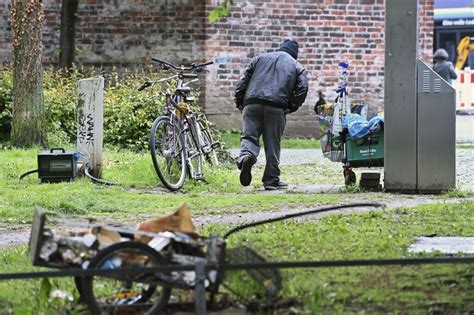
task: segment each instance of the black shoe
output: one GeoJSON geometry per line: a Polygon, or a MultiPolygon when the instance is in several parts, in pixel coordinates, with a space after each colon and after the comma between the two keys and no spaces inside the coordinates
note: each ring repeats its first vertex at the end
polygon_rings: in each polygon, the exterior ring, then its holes
{"type": "Polygon", "coordinates": [[[288,184],[284,182],[279,181],[279,182],[271,184],[264,186],[265,190],[284,190],[288,188],[288,184]]]}
{"type": "Polygon", "coordinates": [[[251,169],[254,163],[253,162],[252,158],[249,156],[245,157],[244,157],[240,165],[241,172],[240,175],[240,182],[242,186],[249,186],[252,180],[252,178],[251,169]]]}
{"type": "Polygon", "coordinates": [[[280,181],[279,180],[278,185],[279,187],[286,188],[288,187],[288,184],[284,182],[280,181]]]}

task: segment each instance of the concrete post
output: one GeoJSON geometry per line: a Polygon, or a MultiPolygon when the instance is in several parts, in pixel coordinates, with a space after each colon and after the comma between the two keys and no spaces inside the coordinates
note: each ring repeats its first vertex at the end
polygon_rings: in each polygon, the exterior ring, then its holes
{"type": "Polygon", "coordinates": [[[103,136],[103,109],[104,87],[104,77],[96,77],[83,79],[78,81],[78,96],[77,121],[78,125],[77,134],[77,149],[87,154],[86,159],[91,169],[91,174],[96,177],[100,177],[102,158],[103,136]]]}
{"type": "Polygon", "coordinates": [[[385,189],[389,191],[412,192],[417,190],[417,86],[416,81],[417,69],[416,65],[418,42],[418,1],[410,0],[385,0],[386,19],[385,30],[385,92],[384,99],[385,125],[384,134],[385,138],[384,157],[385,175],[384,184],[385,189]]]}

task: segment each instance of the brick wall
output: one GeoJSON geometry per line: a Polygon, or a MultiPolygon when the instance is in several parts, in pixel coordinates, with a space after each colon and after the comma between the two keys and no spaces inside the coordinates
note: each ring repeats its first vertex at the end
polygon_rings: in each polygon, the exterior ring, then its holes
{"type": "MultiPolygon", "coordinates": [[[[80,2],[78,9],[78,21],[76,25],[76,47],[78,51],[76,61],[87,64],[91,63],[95,65],[149,63],[152,56],[158,56],[174,62],[185,62],[193,59],[195,55],[202,55],[204,38],[204,32],[205,8],[201,0],[169,0],[165,1],[129,0],[86,0],[80,2]]],[[[57,62],[58,53],[61,0],[45,1],[45,13],[46,25],[44,34],[46,62],[53,63],[57,62]]]]}
{"type": "MultiPolygon", "coordinates": [[[[384,7],[383,0],[343,0],[245,1],[235,1],[229,17],[206,27],[208,37],[206,41],[207,57],[216,59],[220,63],[207,78],[209,87],[206,96],[206,113],[220,125],[240,128],[240,114],[234,107],[232,97],[234,86],[243,72],[245,66],[252,58],[260,53],[277,49],[282,40],[289,37],[296,39],[300,44],[299,60],[307,69],[309,80],[309,94],[306,102],[299,111],[289,116],[286,134],[309,136],[317,134],[313,107],[317,99],[318,91],[323,91],[328,101],[334,100],[339,73],[337,65],[340,60],[347,60],[350,64],[350,89],[352,102],[369,104],[369,110],[375,111],[383,107],[384,51],[384,7]]],[[[433,23],[432,18],[434,0],[420,0],[420,55],[425,61],[430,62],[432,53],[433,23]]],[[[208,1],[208,10],[214,7],[216,1],[208,1]]]]}
{"type": "MultiPolygon", "coordinates": [[[[79,5],[76,39],[77,55],[76,60],[82,63],[99,65],[147,63],[152,56],[158,56],[176,63],[184,63],[196,60],[216,60],[217,64],[211,68],[204,81],[202,99],[209,117],[223,127],[241,128],[240,113],[234,108],[233,97],[234,88],[248,62],[257,54],[277,49],[283,39],[290,37],[300,41],[300,62],[306,67],[310,81],[310,91],[306,102],[298,112],[289,116],[286,134],[312,136],[316,135],[316,124],[312,108],[317,99],[317,91],[324,91],[327,100],[333,100],[339,74],[337,64],[343,58],[351,63],[350,90],[353,102],[368,104],[372,110],[383,107],[384,27],[384,13],[383,0],[234,0],[230,16],[212,25],[207,20],[208,13],[223,1],[215,0],[82,0],[79,5]]],[[[61,0],[45,0],[44,52],[46,64],[56,64],[58,57],[61,0]]],[[[433,0],[420,0],[420,56],[426,61],[431,62],[433,31],[433,0]]],[[[0,62],[8,62],[11,58],[8,0],[0,0],[0,62]]]]}
{"type": "MultiPolygon", "coordinates": [[[[111,64],[129,64],[149,62],[151,56],[159,56],[175,62],[184,62],[192,60],[194,56],[202,56],[204,37],[205,6],[202,0],[168,0],[164,1],[156,0],[152,1],[142,0],[85,0],[80,2],[78,10],[78,21],[76,25],[76,46],[77,50],[76,61],[86,64],[104,65],[111,64]]],[[[59,36],[61,0],[46,0],[44,4],[45,22],[43,34],[44,40],[44,63],[49,64],[56,64],[59,56],[59,36]]],[[[0,62],[11,62],[11,49],[10,40],[11,32],[9,22],[9,0],[0,0],[0,62]]]]}
{"type": "Polygon", "coordinates": [[[434,14],[434,0],[419,0],[420,5],[419,20],[419,54],[421,59],[429,64],[432,64],[434,31],[434,22],[433,18],[434,14]]]}

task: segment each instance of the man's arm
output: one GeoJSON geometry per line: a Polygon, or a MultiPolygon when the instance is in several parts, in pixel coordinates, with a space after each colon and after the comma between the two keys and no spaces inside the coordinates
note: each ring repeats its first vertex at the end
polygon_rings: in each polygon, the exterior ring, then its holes
{"type": "Polygon", "coordinates": [[[294,89],[290,107],[289,110],[290,113],[294,112],[299,109],[304,102],[307,96],[308,90],[308,81],[305,69],[302,66],[301,68],[297,70],[299,71],[296,84],[294,89]]]}
{"type": "Polygon", "coordinates": [[[237,109],[238,108],[242,111],[243,105],[245,92],[253,74],[257,60],[255,57],[247,67],[244,74],[238,83],[236,87],[234,98],[237,109]]]}

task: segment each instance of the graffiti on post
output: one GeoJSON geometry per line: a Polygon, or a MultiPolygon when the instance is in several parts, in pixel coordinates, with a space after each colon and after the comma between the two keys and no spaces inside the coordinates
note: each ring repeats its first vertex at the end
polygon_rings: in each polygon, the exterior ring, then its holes
{"type": "Polygon", "coordinates": [[[78,127],[78,140],[80,143],[87,144],[92,144],[94,140],[94,121],[93,117],[91,113],[88,113],[86,117],[82,111],[79,113],[78,122],[79,126],[78,127]]]}

